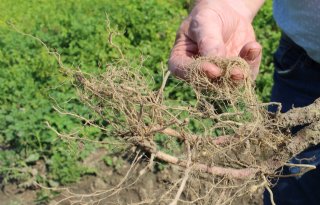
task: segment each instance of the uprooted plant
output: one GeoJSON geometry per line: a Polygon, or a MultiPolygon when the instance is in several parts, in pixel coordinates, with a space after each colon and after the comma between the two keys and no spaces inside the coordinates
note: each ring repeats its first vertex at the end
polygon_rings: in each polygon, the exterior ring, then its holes
{"type": "MultiPolygon", "coordinates": [[[[74,85],[78,92],[79,99],[91,110],[90,117],[80,116],[75,113],[68,112],[59,107],[55,108],[59,113],[69,115],[81,119],[83,126],[91,126],[99,129],[107,136],[116,137],[118,141],[127,146],[136,148],[137,154],[125,178],[113,188],[90,194],[78,194],[67,190],[66,198],[59,202],[69,200],[75,204],[87,203],[98,204],[102,200],[116,195],[120,191],[133,185],[139,179],[134,179],[130,176],[137,167],[136,165],[142,157],[141,151],[150,157],[149,165],[139,172],[138,178],[143,178],[143,174],[150,168],[155,160],[174,165],[183,169],[182,178],[174,183],[161,195],[153,196],[150,190],[150,198],[138,204],[158,204],[163,203],[172,205],[182,202],[188,204],[231,204],[235,198],[254,194],[260,189],[268,189],[272,198],[271,185],[271,180],[280,177],[284,177],[279,169],[283,165],[300,167],[300,175],[316,167],[311,165],[299,164],[288,164],[289,159],[309,147],[320,143],[320,98],[312,104],[303,108],[294,108],[286,113],[269,113],[266,109],[268,105],[276,104],[280,109],[281,105],[274,103],[260,103],[254,91],[254,83],[250,77],[250,73],[247,63],[240,58],[225,59],[217,58],[199,58],[187,67],[188,73],[185,81],[179,84],[190,87],[195,97],[189,102],[182,102],[167,94],[166,84],[171,72],[164,73],[162,85],[159,89],[154,89],[156,83],[142,74],[139,66],[132,66],[132,62],[123,57],[121,50],[117,48],[122,57],[119,61],[107,65],[103,73],[95,74],[90,74],[75,70],[65,68],[58,53],[52,51],[39,39],[27,34],[21,33],[40,41],[49,53],[54,55],[62,68],[73,80],[74,85]],[[201,72],[200,67],[202,62],[211,62],[224,70],[223,75],[220,79],[211,80],[206,77],[205,73],[201,72]],[[242,69],[246,79],[240,82],[231,81],[229,77],[230,71],[235,68],[242,69]],[[294,135],[289,130],[298,125],[306,126],[294,135]],[[163,138],[169,146],[160,146],[156,139],[163,138]],[[171,147],[170,143],[179,144],[171,147]],[[196,194],[196,199],[189,197],[196,194]],[[90,200],[93,196],[95,201],[90,200]],[[100,123],[102,119],[105,123],[100,123]]],[[[77,132],[72,134],[62,134],[49,125],[62,139],[87,141],[98,143],[108,143],[108,140],[100,141],[77,136],[77,132]]],[[[112,46],[112,32],[107,24],[110,34],[110,42],[112,46]]]]}
{"type": "MultiPolygon", "coordinates": [[[[161,202],[173,204],[180,202],[206,204],[231,204],[235,198],[256,193],[260,189],[268,189],[272,195],[270,188],[272,186],[271,179],[279,177],[283,177],[279,168],[284,165],[301,167],[301,174],[316,167],[300,164],[287,164],[288,160],[307,148],[320,142],[320,101],[316,100],[312,105],[304,108],[295,108],[286,113],[268,113],[266,107],[272,103],[265,104],[258,101],[254,91],[254,83],[250,78],[248,66],[245,61],[239,58],[228,59],[214,58],[198,58],[187,68],[189,73],[183,86],[190,86],[195,95],[194,103],[179,102],[166,94],[166,84],[171,72],[164,73],[162,85],[159,89],[154,90],[153,82],[148,81],[138,68],[133,68],[127,60],[122,60],[114,64],[109,64],[104,72],[96,75],[84,73],[79,70],[71,72],[75,86],[78,91],[80,99],[88,106],[94,115],[107,122],[104,126],[95,119],[90,119],[57,109],[61,114],[70,114],[80,118],[85,122],[85,126],[93,126],[100,129],[109,136],[114,136],[129,147],[135,147],[142,151],[150,156],[149,168],[155,159],[180,167],[184,172],[183,177],[161,196],[152,198],[144,202],[157,204],[161,202]],[[220,79],[210,80],[200,70],[201,63],[206,61],[214,63],[224,70],[224,74],[220,79]],[[240,82],[231,81],[228,76],[231,69],[236,68],[242,69],[246,78],[240,82]],[[157,142],[158,137],[165,138],[168,143],[174,142],[179,144],[178,148],[174,146],[161,147],[157,142]],[[295,135],[290,133],[290,129],[298,125],[307,125],[295,135]],[[188,196],[192,193],[198,195],[197,199],[190,201],[188,196]],[[200,190],[199,186],[195,186],[198,182],[205,191],[200,190]],[[190,125],[197,124],[196,129],[190,125]]],[[[119,187],[103,192],[95,193],[96,197],[106,198],[119,191],[124,182],[120,182],[119,187]]],[[[85,200],[86,197],[70,193],[68,199],[85,200]]],[[[69,139],[82,140],[86,139],[69,136],[69,139]]]]}

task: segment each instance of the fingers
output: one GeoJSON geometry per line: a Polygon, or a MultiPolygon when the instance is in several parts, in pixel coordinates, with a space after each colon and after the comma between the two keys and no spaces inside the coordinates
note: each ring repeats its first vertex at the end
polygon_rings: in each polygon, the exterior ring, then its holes
{"type": "Polygon", "coordinates": [[[230,72],[230,78],[235,81],[239,81],[243,80],[246,76],[245,77],[243,70],[242,72],[241,68],[233,68],[230,72]]]}
{"type": "Polygon", "coordinates": [[[258,74],[261,61],[262,53],[262,49],[261,45],[257,42],[255,40],[244,45],[240,52],[239,56],[245,60],[249,64],[251,71],[252,79],[255,80],[258,74]]]}
{"type": "Polygon", "coordinates": [[[169,59],[168,63],[169,69],[174,76],[184,79],[186,79],[187,73],[186,67],[192,62],[192,58],[189,57],[185,55],[176,55],[173,51],[169,59]]]}
{"type": "MultiPolygon", "coordinates": [[[[208,25],[206,26],[200,24],[206,23],[202,20],[205,19],[200,15],[202,17],[190,18],[184,21],[177,36],[175,44],[173,48],[168,62],[170,71],[175,75],[181,78],[185,79],[187,72],[186,67],[192,62],[193,58],[200,54],[202,56],[220,56],[225,55],[224,47],[222,46],[223,42],[222,43],[217,39],[221,38],[221,32],[216,31],[220,37],[214,39],[214,35],[217,33],[210,31],[213,29],[208,29],[208,25]],[[211,32],[210,36],[206,35],[211,32]]],[[[221,76],[222,70],[215,65],[208,62],[204,62],[201,66],[204,73],[210,78],[216,78],[221,76]]]]}
{"type": "MultiPolygon", "coordinates": [[[[184,37],[181,37],[181,38],[177,40],[175,45],[173,49],[172,50],[168,63],[169,69],[172,73],[178,77],[185,79],[187,74],[187,66],[192,63],[194,57],[199,53],[197,44],[191,40],[184,37]]],[[[201,67],[202,71],[208,76],[206,77],[213,79],[221,76],[222,72],[222,70],[215,65],[211,63],[207,62],[202,62],[201,67]]]]}
{"type": "Polygon", "coordinates": [[[220,77],[222,74],[222,70],[220,68],[213,64],[208,62],[202,62],[200,66],[202,70],[206,75],[208,78],[213,79],[220,77]]]}
{"type": "MultiPolygon", "coordinates": [[[[225,45],[223,40],[222,31],[222,23],[220,18],[218,14],[211,10],[205,9],[207,10],[202,10],[202,12],[193,17],[190,23],[189,36],[194,40],[197,45],[198,49],[198,53],[202,56],[207,57],[222,56],[226,56],[226,52],[225,45]]],[[[207,62],[203,62],[201,66],[204,73],[206,73],[207,77],[213,79],[222,76],[222,70],[215,65],[207,62]]]]}
{"type": "MultiPolygon", "coordinates": [[[[214,10],[205,9],[193,16],[191,15],[188,19],[184,21],[177,36],[176,41],[171,53],[168,64],[169,64],[169,68],[173,74],[181,78],[186,78],[187,70],[187,66],[192,62],[193,58],[197,57],[198,55],[206,57],[227,57],[227,49],[224,37],[233,35],[223,32],[223,23],[219,15],[214,10]]],[[[245,44],[240,51],[239,56],[245,59],[251,68],[251,76],[254,80],[258,74],[261,58],[261,45],[255,41],[250,42],[245,44]]],[[[209,62],[202,62],[201,68],[208,78],[214,79],[220,77],[223,73],[219,67],[209,62]]],[[[240,81],[247,77],[241,68],[233,68],[230,72],[230,78],[236,81],[240,81]]],[[[228,47],[229,51],[228,57],[230,54],[230,47],[228,47]]],[[[239,47],[233,49],[238,50],[239,47]]]]}
{"type": "Polygon", "coordinates": [[[168,62],[169,70],[176,76],[185,79],[186,77],[187,72],[186,67],[191,63],[194,56],[198,53],[197,48],[197,46],[193,41],[183,34],[178,34],[177,37],[175,44],[171,52],[171,54],[168,62]]]}
{"type": "MultiPolygon", "coordinates": [[[[195,45],[197,44],[180,43],[176,44],[171,53],[171,55],[168,62],[169,70],[176,76],[181,78],[186,79],[187,73],[187,66],[192,63],[193,59],[192,57],[196,55],[191,54],[193,53],[188,51],[187,47],[188,48],[198,47],[195,45]]],[[[201,64],[201,68],[208,78],[213,79],[218,77],[221,76],[222,72],[220,68],[213,64],[208,62],[204,62],[201,64]]]]}

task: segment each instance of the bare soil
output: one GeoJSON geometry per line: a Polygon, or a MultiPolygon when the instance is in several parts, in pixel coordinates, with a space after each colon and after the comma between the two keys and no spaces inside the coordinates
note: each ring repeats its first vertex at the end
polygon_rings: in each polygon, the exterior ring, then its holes
{"type": "MultiPolygon", "coordinates": [[[[133,184],[132,183],[139,175],[139,171],[147,165],[145,162],[138,165],[138,169],[134,171],[128,176],[127,172],[131,165],[127,160],[120,168],[118,168],[107,166],[102,159],[105,154],[105,150],[99,150],[90,155],[84,162],[86,166],[95,167],[97,171],[95,175],[85,176],[77,183],[68,186],[68,190],[60,190],[60,195],[52,199],[46,204],[53,205],[58,204],[62,205],[79,204],[98,204],[102,205],[107,204],[169,204],[164,202],[159,203],[158,200],[161,196],[164,193],[183,176],[183,171],[174,166],[168,165],[164,170],[148,171],[133,184]],[[122,188],[112,192],[106,191],[118,186],[117,185],[127,176],[129,179],[122,188]],[[71,198],[69,191],[82,196],[82,197],[75,197],[71,198]],[[92,197],[83,197],[83,196],[90,196],[92,197]]],[[[10,184],[5,186],[0,193],[0,205],[35,205],[36,203],[37,192],[41,189],[23,189],[14,184],[10,184]]],[[[242,205],[248,204],[257,205],[262,204],[262,199],[261,194],[250,198],[240,199],[233,202],[233,204],[242,205]]],[[[188,195],[188,197],[182,194],[182,199],[189,200],[195,200],[197,196],[188,195]]],[[[178,203],[182,205],[187,203],[178,203]]]]}

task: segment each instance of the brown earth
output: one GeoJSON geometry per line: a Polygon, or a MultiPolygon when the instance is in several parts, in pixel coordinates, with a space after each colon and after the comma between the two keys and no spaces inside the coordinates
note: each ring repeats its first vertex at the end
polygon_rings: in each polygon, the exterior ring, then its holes
{"type": "MultiPolygon", "coordinates": [[[[85,166],[93,167],[97,170],[96,175],[84,176],[80,182],[68,186],[68,189],[60,189],[60,195],[54,198],[47,204],[52,205],[58,204],[62,205],[79,204],[101,204],[99,205],[109,204],[170,204],[175,193],[169,194],[167,199],[160,203],[159,200],[165,192],[183,176],[183,171],[174,166],[168,166],[162,170],[154,171],[147,170],[139,179],[139,171],[148,165],[144,162],[135,167],[138,168],[127,175],[127,172],[131,165],[127,160],[120,168],[107,166],[102,159],[106,155],[106,151],[101,149],[90,155],[84,162],[85,166]],[[127,180],[121,186],[117,186],[126,176],[127,180]],[[117,189],[110,191],[113,187],[118,187],[117,189]]],[[[36,194],[39,189],[23,189],[13,184],[9,184],[0,193],[0,205],[35,205],[36,194]]],[[[262,198],[260,194],[251,198],[241,199],[233,202],[233,204],[242,205],[257,205],[262,204],[262,198]]],[[[193,200],[198,199],[196,195],[192,196],[190,194],[186,197],[183,193],[181,198],[185,200],[193,200]]],[[[207,189],[204,185],[203,189],[207,189]]],[[[185,203],[177,203],[180,204],[187,204],[185,203]]]]}

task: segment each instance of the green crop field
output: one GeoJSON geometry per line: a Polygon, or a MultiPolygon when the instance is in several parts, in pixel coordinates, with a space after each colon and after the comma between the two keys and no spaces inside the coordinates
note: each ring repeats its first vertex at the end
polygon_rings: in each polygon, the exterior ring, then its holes
{"type": "MultiPolygon", "coordinates": [[[[66,75],[62,72],[56,60],[38,40],[22,33],[29,34],[40,39],[50,48],[61,54],[62,60],[66,66],[80,68],[87,72],[94,72],[99,69],[103,69],[104,65],[120,55],[108,42],[108,25],[119,34],[112,42],[120,47],[128,59],[144,58],[143,66],[148,74],[153,76],[156,82],[160,83],[162,75],[162,70],[165,66],[180,23],[187,15],[190,8],[191,0],[118,0],[57,0],[53,1],[45,0],[0,0],[0,156],[0,183],[4,186],[9,183],[21,184],[25,187],[31,186],[34,181],[50,186],[63,185],[77,181],[85,175],[96,171],[85,167],[81,162],[89,153],[96,149],[97,145],[90,143],[80,144],[76,142],[63,142],[55,132],[48,128],[47,123],[61,132],[71,132],[79,128],[79,120],[59,114],[54,108],[58,104],[67,110],[76,110],[79,115],[87,115],[87,108],[82,105],[76,97],[76,92],[72,87],[66,75]],[[39,163],[45,164],[46,169],[44,174],[37,170],[39,163]]],[[[261,71],[256,83],[256,89],[259,96],[263,101],[268,101],[272,84],[272,75],[273,71],[272,54],[275,51],[280,34],[272,18],[272,10],[271,1],[268,1],[255,19],[254,24],[257,36],[264,49],[261,71]]],[[[95,129],[87,129],[82,132],[91,139],[102,140],[108,138],[95,129]]],[[[173,82],[169,82],[168,89],[181,99],[188,100],[190,94],[186,91],[176,90],[173,82]]],[[[38,203],[49,199],[39,194],[38,203]]],[[[112,159],[106,158],[106,163],[113,164],[112,159]]]]}

